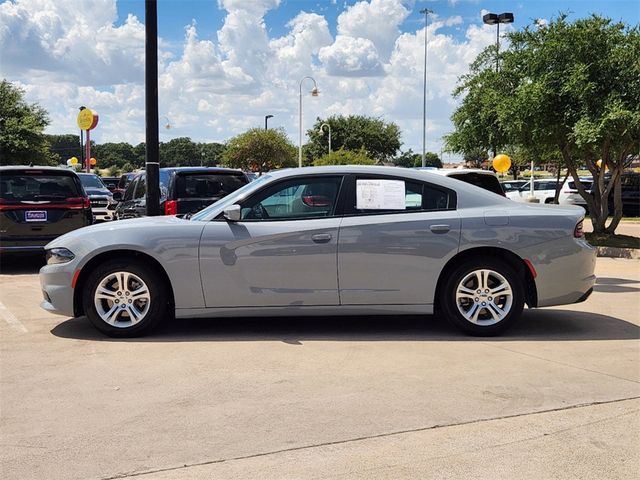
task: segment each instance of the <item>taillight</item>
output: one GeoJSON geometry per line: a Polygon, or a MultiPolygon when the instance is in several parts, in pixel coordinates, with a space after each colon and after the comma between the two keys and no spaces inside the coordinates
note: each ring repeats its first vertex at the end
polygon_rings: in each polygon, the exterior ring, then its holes
{"type": "Polygon", "coordinates": [[[584,238],[583,224],[583,220],[580,220],[577,224],[574,230],[574,238],[584,238]]]}
{"type": "Polygon", "coordinates": [[[166,202],[165,200],[164,210],[164,214],[167,215],[176,215],[178,212],[178,204],[177,200],[167,200],[166,202]]]}
{"type": "Polygon", "coordinates": [[[65,200],[65,205],[62,206],[62,208],[77,209],[85,209],[90,208],[90,199],[87,197],[70,197],[65,200]]]}

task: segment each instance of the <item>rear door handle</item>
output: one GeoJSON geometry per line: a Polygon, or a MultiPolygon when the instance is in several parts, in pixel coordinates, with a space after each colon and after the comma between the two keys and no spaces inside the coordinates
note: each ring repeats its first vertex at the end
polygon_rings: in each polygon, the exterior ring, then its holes
{"type": "Polygon", "coordinates": [[[440,224],[436,225],[432,225],[430,226],[430,230],[434,233],[441,234],[448,233],[450,230],[450,226],[445,224],[440,224]]]}
{"type": "Polygon", "coordinates": [[[332,235],[327,233],[324,233],[320,234],[315,234],[311,236],[312,241],[316,243],[325,243],[329,242],[332,238],[332,235]]]}

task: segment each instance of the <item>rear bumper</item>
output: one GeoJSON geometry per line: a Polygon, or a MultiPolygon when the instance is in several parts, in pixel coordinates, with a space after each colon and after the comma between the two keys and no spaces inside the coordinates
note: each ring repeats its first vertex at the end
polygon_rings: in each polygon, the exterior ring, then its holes
{"type": "Polygon", "coordinates": [[[523,258],[528,258],[532,263],[538,275],[535,280],[538,299],[537,307],[544,307],[577,303],[587,299],[596,281],[595,268],[597,250],[585,240],[569,237],[546,243],[524,252],[523,258]]]}

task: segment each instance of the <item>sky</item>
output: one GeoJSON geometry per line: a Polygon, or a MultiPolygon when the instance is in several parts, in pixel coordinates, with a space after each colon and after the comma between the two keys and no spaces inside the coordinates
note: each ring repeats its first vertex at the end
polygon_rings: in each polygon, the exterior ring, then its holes
{"type": "MultiPolygon", "coordinates": [[[[500,32],[530,26],[538,19],[546,23],[563,11],[575,19],[598,13],[636,26],[640,21],[640,2],[636,0],[532,0],[510,1],[450,0],[158,0],[160,140],[186,136],[197,142],[222,142],[253,127],[264,127],[264,115],[273,115],[268,126],[283,128],[295,146],[298,142],[300,80],[309,75],[316,81],[321,95],[311,98],[312,80],[303,80],[303,129],[310,128],[317,117],[354,114],[367,115],[398,124],[402,131],[402,150],[422,151],[425,16],[419,10],[431,8],[427,30],[427,150],[441,153],[442,137],[453,129],[450,118],[459,101],[450,96],[459,77],[468,71],[468,66],[483,49],[497,40],[495,27],[482,24],[483,13],[513,12],[516,21],[500,32]]],[[[0,75],[25,90],[28,102],[36,102],[48,110],[51,122],[45,133],[78,133],[76,118],[80,104],[98,112],[100,121],[90,138],[98,142],[128,142],[135,145],[145,139],[144,77],[145,18],[143,0],[7,0],[0,3],[0,75]]],[[[444,161],[457,159],[445,154],[444,161]]]]}

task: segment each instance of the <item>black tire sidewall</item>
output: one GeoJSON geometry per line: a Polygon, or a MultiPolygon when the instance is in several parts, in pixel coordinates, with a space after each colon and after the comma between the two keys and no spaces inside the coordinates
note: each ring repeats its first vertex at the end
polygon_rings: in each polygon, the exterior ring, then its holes
{"type": "Polygon", "coordinates": [[[514,324],[520,317],[524,307],[524,290],[522,281],[510,265],[498,259],[474,260],[467,261],[455,267],[449,274],[444,284],[440,297],[443,312],[449,321],[467,334],[478,336],[492,336],[499,335],[514,324]],[[486,326],[477,325],[472,323],[462,316],[457,307],[455,295],[458,284],[467,274],[479,269],[490,269],[500,274],[509,282],[513,295],[513,302],[509,314],[502,320],[495,324],[486,326]]]}
{"type": "Polygon", "coordinates": [[[83,305],[85,314],[91,323],[101,332],[112,337],[134,337],[150,332],[165,318],[168,307],[167,296],[167,289],[165,283],[156,270],[134,260],[109,260],[94,269],[90,274],[85,284],[83,294],[83,305]],[[140,322],[130,327],[119,328],[108,324],[102,320],[95,309],[94,300],[95,291],[101,280],[111,273],[120,271],[129,272],[141,278],[146,284],[150,292],[151,302],[149,310],[140,322]]]}

